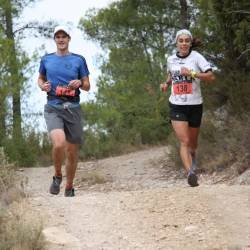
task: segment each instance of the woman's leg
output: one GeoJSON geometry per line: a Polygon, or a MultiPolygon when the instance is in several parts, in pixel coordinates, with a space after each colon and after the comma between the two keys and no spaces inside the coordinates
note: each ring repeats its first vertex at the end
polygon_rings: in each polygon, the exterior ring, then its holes
{"type": "Polygon", "coordinates": [[[188,122],[184,121],[178,121],[172,120],[172,125],[176,134],[178,141],[179,139],[180,145],[180,156],[182,160],[184,166],[187,172],[189,172],[190,168],[191,168],[192,162],[190,151],[190,135],[188,122]]]}
{"type": "Polygon", "coordinates": [[[189,136],[190,140],[189,144],[190,148],[190,152],[193,154],[195,154],[197,148],[198,142],[199,133],[200,129],[199,128],[189,127],[189,136]]]}
{"type": "Polygon", "coordinates": [[[189,129],[190,147],[190,151],[192,158],[195,158],[196,151],[198,143],[198,139],[200,128],[202,116],[203,108],[202,104],[198,105],[196,105],[189,107],[189,114],[188,118],[189,122],[189,129]]]}
{"type": "Polygon", "coordinates": [[[190,138],[189,145],[189,150],[191,155],[192,161],[192,167],[194,171],[196,168],[196,150],[198,145],[198,141],[199,133],[200,129],[199,128],[189,127],[189,140],[190,138]]]}
{"type": "MultiPolygon", "coordinates": [[[[199,137],[195,137],[195,135],[198,135],[197,131],[196,131],[190,136],[190,128],[188,124],[188,122],[182,121],[172,121],[172,125],[175,131],[177,137],[180,143],[180,155],[184,166],[188,174],[187,177],[188,184],[192,187],[195,187],[199,185],[197,181],[197,177],[192,168],[192,159],[191,155],[190,148],[195,149],[196,149],[195,144],[194,145],[195,140],[192,143],[194,144],[190,144],[190,137],[191,137],[193,136],[197,139],[199,137]]],[[[194,131],[192,130],[191,134],[194,131]]]]}

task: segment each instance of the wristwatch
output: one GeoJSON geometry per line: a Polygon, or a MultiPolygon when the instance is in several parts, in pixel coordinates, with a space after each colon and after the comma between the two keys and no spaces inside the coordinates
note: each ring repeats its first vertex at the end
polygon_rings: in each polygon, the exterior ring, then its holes
{"type": "Polygon", "coordinates": [[[196,78],[198,73],[194,71],[191,71],[191,76],[192,78],[196,78]]]}
{"type": "Polygon", "coordinates": [[[81,81],[81,85],[80,83],[79,88],[82,88],[84,84],[82,80],[79,81],[81,81]]]}

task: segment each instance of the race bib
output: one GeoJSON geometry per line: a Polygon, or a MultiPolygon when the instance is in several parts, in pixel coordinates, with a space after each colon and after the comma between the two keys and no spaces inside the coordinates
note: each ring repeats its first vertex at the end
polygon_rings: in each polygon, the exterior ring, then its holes
{"type": "Polygon", "coordinates": [[[174,83],[173,86],[173,91],[175,95],[191,94],[192,94],[193,91],[192,86],[192,82],[182,82],[178,83],[174,83]]]}

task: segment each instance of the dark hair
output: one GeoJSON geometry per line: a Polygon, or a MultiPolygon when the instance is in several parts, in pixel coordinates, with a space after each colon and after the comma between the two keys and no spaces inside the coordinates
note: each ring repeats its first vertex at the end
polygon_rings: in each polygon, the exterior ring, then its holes
{"type": "Polygon", "coordinates": [[[201,47],[202,46],[202,42],[201,39],[197,38],[193,38],[192,40],[191,49],[198,48],[196,47],[201,47]]]}

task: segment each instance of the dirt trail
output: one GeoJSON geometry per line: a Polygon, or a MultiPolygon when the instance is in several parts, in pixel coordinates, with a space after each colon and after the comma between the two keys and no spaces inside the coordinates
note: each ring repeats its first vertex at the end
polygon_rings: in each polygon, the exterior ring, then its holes
{"type": "Polygon", "coordinates": [[[53,250],[158,250],[184,250],[213,250],[218,249],[243,250],[250,249],[250,186],[228,185],[224,184],[212,185],[208,178],[200,175],[200,187],[190,188],[186,183],[183,173],[177,172],[163,165],[166,155],[166,147],[157,147],[121,156],[91,162],[79,163],[76,182],[76,198],[63,198],[63,187],[58,197],[47,194],[53,167],[43,168],[25,169],[24,173],[29,179],[28,191],[31,196],[28,200],[35,211],[39,211],[44,221],[44,234],[48,242],[48,249],[53,250]]]}

